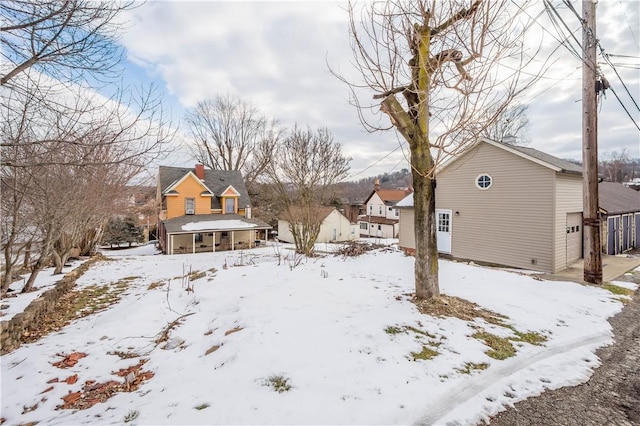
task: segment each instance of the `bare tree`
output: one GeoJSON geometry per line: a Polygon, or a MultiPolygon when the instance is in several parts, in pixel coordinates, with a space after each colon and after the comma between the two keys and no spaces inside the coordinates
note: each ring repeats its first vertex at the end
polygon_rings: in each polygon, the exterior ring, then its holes
{"type": "Polygon", "coordinates": [[[296,126],[283,141],[272,161],[267,168],[268,179],[274,185],[283,209],[282,217],[289,222],[289,228],[293,236],[297,252],[311,256],[324,217],[320,213],[322,206],[332,199],[336,183],[342,180],[347,176],[350,158],[343,156],[340,144],[334,141],[329,129],[322,128],[314,132],[309,128],[305,130],[296,126]]]}
{"type": "Polygon", "coordinates": [[[483,136],[492,140],[514,145],[526,145],[530,143],[529,134],[528,136],[529,120],[527,113],[528,105],[515,102],[506,108],[498,118],[482,132],[483,136]]]}
{"type": "Polygon", "coordinates": [[[61,82],[87,80],[87,76],[101,76],[111,79],[121,72],[122,50],[114,47],[116,41],[123,24],[118,18],[123,12],[137,6],[133,0],[122,1],[102,0],[4,0],[2,6],[3,23],[0,29],[0,41],[3,47],[2,56],[6,71],[0,78],[0,86],[11,85],[12,89],[19,91],[24,81],[16,82],[14,78],[32,68],[61,82]]]}
{"type": "Polygon", "coordinates": [[[197,161],[214,170],[240,170],[248,187],[252,188],[260,176],[264,172],[272,158],[280,139],[280,133],[275,120],[269,120],[252,105],[229,95],[217,97],[213,100],[201,101],[186,114],[186,120],[195,143],[192,149],[193,155],[197,161]]]}
{"type": "MultiPolygon", "coordinates": [[[[44,148],[59,149],[64,145],[77,146],[87,140],[86,135],[90,133],[93,146],[116,145],[122,153],[116,162],[128,161],[146,163],[165,153],[166,145],[175,132],[163,111],[162,98],[154,88],[120,88],[116,79],[122,72],[123,48],[115,43],[126,22],[122,18],[123,13],[141,4],[130,0],[8,0],[2,3],[3,22],[0,29],[3,63],[0,88],[0,99],[3,117],[21,124],[23,133],[34,127],[40,132],[49,125],[54,115],[57,140],[45,137],[33,137],[27,142],[15,131],[11,140],[2,139],[2,149],[25,143],[33,146],[21,151],[29,155],[10,157],[3,155],[1,161],[14,167],[28,167],[42,164],[42,157],[49,155],[44,148]],[[109,85],[110,99],[96,94],[95,88],[109,85]],[[66,127],[64,135],[58,130],[66,127]]],[[[55,156],[56,161],[65,161],[55,156]]]]}
{"type": "Polygon", "coordinates": [[[416,294],[419,299],[439,296],[438,257],[436,238],[435,201],[436,167],[444,160],[460,153],[480,136],[484,130],[499,118],[516,95],[536,78],[522,85],[518,71],[527,65],[520,36],[529,26],[516,15],[524,8],[510,8],[510,2],[505,0],[487,1],[388,0],[369,3],[360,11],[350,4],[349,9],[351,42],[355,67],[360,78],[356,80],[337,76],[350,85],[354,102],[358,109],[364,126],[371,131],[391,128],[369,119],[366,110],[376,106],[362,101],[363,89],[375,92],[373,98],[392,125],[409,143],[414,191],[416,247],[415,276],[416,294]],[[501,67],[503,61],[509,61],[509,67],[501,67]],[[397,94],[402,94],[403,100],[398,99],[397,94]]]}
{"type": "Polygon", "coordinates": [[[162,109],[162,99],[153,87],[136,89],[120,87],[116,79],[122,72],[123,48],[116,44],[118,34],[126,22],[121,18],[124,12],[140,4],[130,0],[7,0],[2,3],[2,23],[0,29],[2,64],[0,75],[1,153],[0,157],[3,209],[2,240],[5,263],[5,273],[2,286],[4,292],[12,278],[12,269],[23,252],[32,247],[37,252],[26,290],[32,286],[37,273],[54,257],[58,272],[78,240],[96,239],[102,217],[109,215],[111,195],[118,194],[117,188],[155,159],[165,154],[167,145],[175,132],[162,109]],[[96,88],[107,87],[112,96],[108,98],[96,93],[96,88]]]}
{"type": "Polygon", "coordinates": [[[5,268],[2,289],[6,291],[12,280],[12,270],[24,250],[32,243],[37,253],[25,291],[30,290],[40,270],[46,266],[52,255],[57,264],[56,272],[60,272],[70,253],[90,233],[95,233],[103,220],[113,209],[113,199],[122,193],[121,187],[143,169],[156,152],[152,150],[145,152],[151,146],[157,146],[159,139],[153,138],[148,146],[143,135],[147,132],[136,123],[137,118],[129,116],[116,107],[112,110],[98,110],[87,100],[73,99],[74,108],[55,110],[45,107],[34,98],[14,93],[11,104],[1,109],[2,163],[1,167],[3,210],[3,224],[2,231],[5,268]]]}
{"type": "Polygon", "coordinates": [[[604,176],[605,179],[612,182],[622,182],[636,178],[633,168],[629,165],[633,165],[633,161],[628,155],[624,148],[621,152],[615,151],[606,154],[604,159],[600,161],[600,174],[604,176]]]}

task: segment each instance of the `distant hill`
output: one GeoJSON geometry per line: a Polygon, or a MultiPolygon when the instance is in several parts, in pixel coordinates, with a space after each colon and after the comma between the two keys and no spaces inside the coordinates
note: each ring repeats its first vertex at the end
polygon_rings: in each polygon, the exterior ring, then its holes
{"type": "Polygon", "coordinates": [[[399,171],[360,179],[356,181],[346,182],[338,184],[340,192],[345,199],[350,203],[362,203],[374,188],[374,183],[376,179],[380,179],[380,187],[386,189],[402,189],[412,187],[412,178],[408,169],[404,168],[399,171]]]}

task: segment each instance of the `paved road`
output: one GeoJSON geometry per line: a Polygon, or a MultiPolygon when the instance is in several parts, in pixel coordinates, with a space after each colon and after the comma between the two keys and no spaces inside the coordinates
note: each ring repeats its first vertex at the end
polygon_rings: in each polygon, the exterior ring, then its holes
{"type": "MultiPolygon", "coordinates": [[[[610,320],[615,336],[615,344],[598,350],[597,355],[602,359],[602,365],[596,369],[589,381],[581,385],[545,392],[541,395],[515,404],[515,408],[510,408],[494,417],[490,422],[491,426],[507,426],[560,425],[564,426],[593,425],[640,425],[640,288],[635,294],[633,301],[610,320]]],[[[640,272],[636,272],[633,276],[626,276],[625,280],[640,283],[640,272]]]]}

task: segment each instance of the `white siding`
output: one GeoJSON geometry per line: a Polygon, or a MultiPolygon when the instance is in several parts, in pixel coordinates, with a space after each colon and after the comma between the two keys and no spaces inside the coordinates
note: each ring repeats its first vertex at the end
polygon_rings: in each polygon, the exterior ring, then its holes
{"type": "Polygon", "coordinates": [[[329,242],[333,241],[340,242],[353,240],[359,238],[359,233],[355,231],[356,225],[352,225],[346,217],[336,210],[333,210],[323,222],[320,232],[317,239],[317,242],[329,242]],[[335,239],[334,236],[334,229],[335,231],[335,239]]]}
{"type": "Polygon", "coordinates": [[[414,208],[399,208],[400,213],[399,232],[399,247],[406,250],[407,249],[411,250],[415,249],[414,215],[414,208]]]}
{"type": "Polygon", "coordinates": [[[371,197],[367,203],[366,208],[365,214],[378,217],[386,217],[387,211],[386,213],[386,208],[385,204],[378,194],[374,193],[371,197]]]}
{"type": "Polygon", "coordinates": [[[279,219],[278,222],[278,240],[284,242],[293,243],[294,241],[292,234],[289,229],[289,222],[281,219],[279,219]]]}
{"type": "MultiPolygon", "coordinates": [[[[325,219],[322,224],[317,240],[317,242],[326,242],[335,241],[339,242],[346,241],[355,240],[359,238],[359,231],[356,224],[351,224],[345,216],[336,210],[333,210],[325,219]],[[334,240],[334,229],[336,237],[334,240]]],[[[294,240],[289,228],[289,222],[281,219],[278,222],[278,239],[284,242],[293,243],[294,240]]]]}
{"type": "Polygon", "coordinates": [[[582,177],[578,176],[562,174],[557,174],[555,178],[556,184],[555,199],[554,238],[555,264],[553,268],[553,272],[557,272],[567,267],[567,234],[566,230],[568,213],[579,213],[583,211],[582,190],[582,177]]]}

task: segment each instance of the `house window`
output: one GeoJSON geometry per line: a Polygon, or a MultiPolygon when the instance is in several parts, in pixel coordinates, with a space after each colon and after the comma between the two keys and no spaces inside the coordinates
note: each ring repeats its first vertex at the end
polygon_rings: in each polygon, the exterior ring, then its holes
{"type": "Polygon", "coordinates": [[[396,208],[394,211],[394,216],[397,217],[399,216],[399,212],[396,208]]]}
{"type": "Polygon", "coordinates": [[[480,189],[485,190],[490,188],[492,184],[492,179],[490,175],[486,174],[480,174],[476,179],[476,186],[480,189]]]}
{"type": "Polygon", "coordinates": [[[369,229],[368,228],[368,223],[366,222],[361,222],[360,225],[360,229],[365,230],[369,229]]]}
{"type": "Polygon", "coordinates": [[[234,199],[232,198],[225,198],[225,211],[227,214],[231,214],[235,213],[235,206],[234,199]]]}
{"type": "Polygon", "coordinates": [[[450,217],[448,213],[438,213],[438,232],[449,232],[450,222],[450,217]]]}
{"type": "Polygon", "coordinates": [[[202,242],[203,240],[203,234],[201,233],[196,233],[195,236],[195,242],[202,242]]]}
{"type": "Polygon", "coordinates": [[[383,213],[383,206],[381,205],[379,205],[379,215],[382,215],[383,213]]]}
{"type": "Polygon", "coordinates": [[[368,213],[370,216],[373,212],[373,205],[369,205],[368,207],[369,211],[368,213]]]}
{"type": "Polygon", "coordinates": [[[195,213],[195,199],[193,198],[186,198],[185,201],[185,214],[190,215],[196,214],[195,213]]]}

